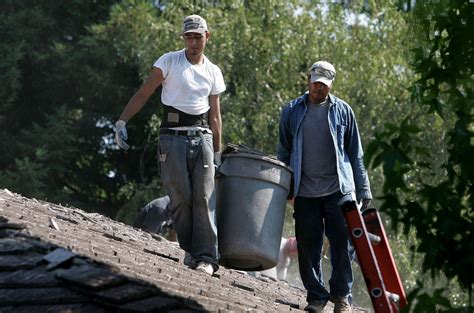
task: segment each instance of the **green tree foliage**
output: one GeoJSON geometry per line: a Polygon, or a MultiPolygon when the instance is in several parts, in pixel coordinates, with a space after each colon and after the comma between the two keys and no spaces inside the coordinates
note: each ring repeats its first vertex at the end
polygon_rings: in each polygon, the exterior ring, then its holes
{"type": "Polygon", "coordinates": [[[2,1],[0,5],[2,42],[0,49],[2,56],[0,65],[2,69],[0,93],[3,100],[0,109],[0,138],[3,146],[0,164],[0,184],[28,196],[47,198],[51,201],[72,204],[86,209],[90,207],[101,208],[105,214],[112,214],[114,205],[120,202],[118,189],[123,183],[119,176],[111,176],[119,166],[122,173],[128,172],[130,180],[141,181],[138,172],[126,165],[127,161],[140,164],[141,151],[133,151],[127,155],[113,153],[110,116],[117,114],[116,102],[125,103],[139,81],[135,66],[121,61],[105,42],[88,37],[90,25],[104,21],[109,15],[110,4],[115,1],[67,1],[2,1]]]}
{"type": "MultiPolygon", "coordinates": [[[[474,26],[473,5],[465,1],[441,1],[443,2],[418,3],[415,8],[414,31],[422,36],[422,46],[414,50],[414,68],[419,78],[411,87],[414,103],[423,107],[425,117],[435,122],[431,125],[420,122],[420,115],[413,116],[407,115],[403,123],[399,125],[387,125],[384,131],[377,134],[376,139],[371,145],[368,160],[372,162],[372,167],[382,165],[385,177],[383,188],[384,195],[382,208],[391,216],[395,226],[399,223],[404,223],[407,234],[412,226],[421,242],[416,249],[424,255],[423,270],[430,272],[435,278],[440,271],[449,279],[456,279],[465,290],[471,295],[474,276],[471,269],[474,261],[473,207],[474,201],[472,180],[474,173],[472,158],[474,154],[473,121],[474,106],[473,89],[474,46],[472,32],[474,26]],[[438,149],[434,149],[424,133],[432,134],[440,144],[438,149]],[[436,132],[435,124],[441,124],[444,133],[436,132]]],[[[430,308],[449,310],[453,309],[445,303],[432,302],[430,308]]],[[[422,310],[423,302],[420,297],[420,307],[414,308],[422,310]]]]}

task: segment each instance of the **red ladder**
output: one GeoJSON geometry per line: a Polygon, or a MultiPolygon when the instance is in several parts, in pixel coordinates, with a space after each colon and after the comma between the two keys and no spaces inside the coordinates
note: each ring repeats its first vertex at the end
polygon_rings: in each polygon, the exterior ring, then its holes
{"type": "Polygon", "coordinates": [[[402,284],[399,275],[380,216],[375,208],[367,209],[361,214],[357,206],[355,201],[348,201],[343,206],[343,211],[357,256],[369,293],[374,309],[375,313],[396,313],[402,308],[407,305],[406,295],[402,284]]]}

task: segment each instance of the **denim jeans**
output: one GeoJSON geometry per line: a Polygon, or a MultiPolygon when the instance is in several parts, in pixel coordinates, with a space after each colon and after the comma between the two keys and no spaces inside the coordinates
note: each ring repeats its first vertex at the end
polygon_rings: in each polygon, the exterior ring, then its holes
{"type": "Polygon", "coordinates": [[[353,280],[351,261],[353,257],[353,251],[350,247],[349,234],[342,210],[343,203],[352,199],[352,194],[344,195],[340,192],[326,196],[315,198],[295,197],[295,209],[294,213],[300,275],[304,286],[307,291],[307,302],[319,301],[325,303],[332,297],[341,297],[350,296],[353,280]],[[330,293],[326,290],[323,277],[321,260],[324,232],[329,240],[332,271],[329,286],[330,293]]]}
{"type": "Polygon", "coordinates": [[[201,133],[201,135],[192,137],[171,135],[161,135],[159,139],[159,164],[161,178],[170,198],[170,214],[180,247],[192,255],[195,262],[206,261],[212,263],[216,271],[218,267],[217,230],[215,222],[215,205],[210,201],[214,188],[214,180],[213,145],[212,134],[201,133]]]}

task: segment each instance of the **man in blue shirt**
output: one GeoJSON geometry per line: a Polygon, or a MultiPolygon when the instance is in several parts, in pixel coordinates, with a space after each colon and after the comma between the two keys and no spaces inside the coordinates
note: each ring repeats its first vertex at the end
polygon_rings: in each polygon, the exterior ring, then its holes
{"type": "Polygon", "coordinates": [[[278,158],[294,169],[294,183],[293,187],[295,228],[298,250],[300,275],[307,292],[307,306],[304,310],[312,312],[323,312],[326,303],[330,300],[335,304],[334,312],[351,312],[349,300],[353,279],[351,264],[353,251],[350,247],[349,234],[342,210],[343,202],[354,200],[354,193],[357,200],[362,202],[362,209],[366,208],[372,198],[367,172],[363,164],[363,152],[359,133],[354,113],[348,104],[329,93],[332,87],[336,72],[333,65],[325,61],[318,61],[311,66],[308,76],[308,92],[288,104],[283,108],[280,120],[278,158]],[[330,243],[332,273],[329,283],[329,292],[325,289],[321,265],[322,248],[324,232],[330,243]]]}

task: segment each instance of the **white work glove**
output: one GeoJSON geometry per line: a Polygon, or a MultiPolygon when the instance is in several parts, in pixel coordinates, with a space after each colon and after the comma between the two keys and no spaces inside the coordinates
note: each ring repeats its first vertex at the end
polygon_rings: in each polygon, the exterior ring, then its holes
{"type": "Polygon", "coordinates": [[[118,120],[115,124],[115,136],[116,142],[121,149],[127,150],[130,146],[125,142],[128,138],[128,136],[126,128],[126,122],[123,120],[118,120]]]}
{"type": "Polygon", "coordinates": [[[362,199],[361,202],[361,206],[360,211],[362,212],[366,210],[370,204],[371,203],[371,199],[362,199]]]}

